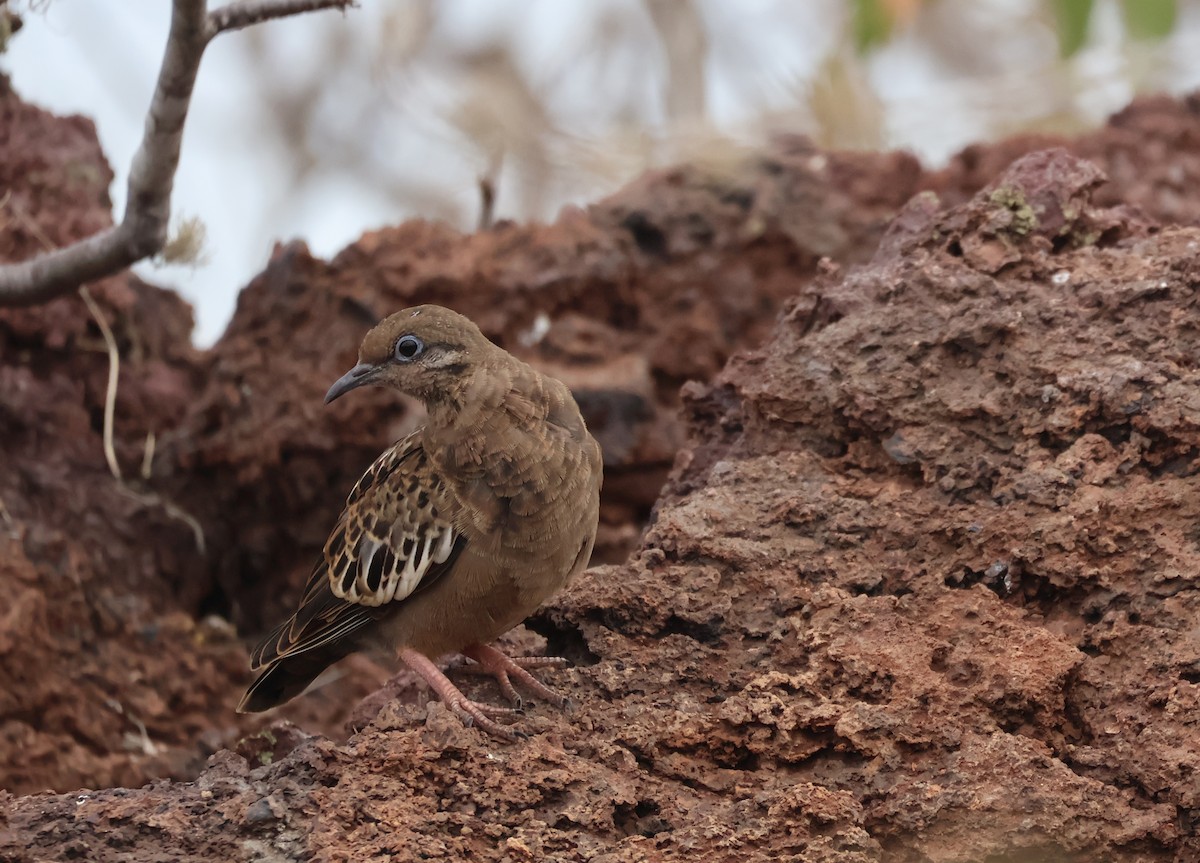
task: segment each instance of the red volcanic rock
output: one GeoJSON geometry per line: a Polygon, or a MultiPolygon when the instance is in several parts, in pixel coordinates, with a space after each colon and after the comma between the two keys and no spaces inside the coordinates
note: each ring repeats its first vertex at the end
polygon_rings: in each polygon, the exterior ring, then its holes
{"type": "MultiPolygon", "coordinates": [[[[971,149],[939,174],[924,174],[904,155],[829,155],[783,140],[731,175],[680,169],[649,174],[611,199],[543,226],[504,225],[471,237],[420,221],[370,234],[327,263],[290,244],[246,290],[226,337],[205,354],[190,348],[188,311],[174,296],[121,276],[93,288],[123,353],[115,446],[127,479],[117,484],[105,467],[100,432],[108,365],[94,323],[76,299],[0,315],[0,751],[0,805],[0,860],[322,859],[958,861],[996,859],[1175,861],[1199,858],[1200,675],[1198,318],[1200,185],[1189,182],[1198,131],[1191,101],[1145,100],[1094,134],[1024,156],[1029,141],[971,149]],[[282,712],[295,724],[238,719],[230,711],[245,679],[243,637],[288,604],[346,489],[371,456],[419,418],[379,392],[323,409],[323,389],[347,366],[368,323],[401,304],[444,302],[475,316],[492,337],[572,384],[606,448],[606,564],[596,567],[531,620],[522,639],[575,661],[550,677],[576,701],[573,714],[532,703],[521,721],[530,739],[497,746],[401,680],[353,714],[357,732],[345,737],[340,723],[375,680],[361,662],[282,712]],[[148,480],[139,471],[149,432],[157,439],[148,480]]],[[[61,243],[106,223],[104,183],[68,186],[72,159],[107,177],[86,122],[51,118],[3,90],[0,173],[36,222],[0,224],[0,256],[30,255],[39,231],[61,243]]],[[[469,694],[496,699],[491,683],[459,676],[469,694]]]]}

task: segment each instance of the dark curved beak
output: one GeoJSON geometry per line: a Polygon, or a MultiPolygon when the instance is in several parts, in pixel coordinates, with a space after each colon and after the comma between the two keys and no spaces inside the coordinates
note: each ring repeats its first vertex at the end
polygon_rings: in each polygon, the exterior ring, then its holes
{"type": "Polygon", "coordinates": [[[329,389],[324,400],[325,404],[329,404],[346,393],[365,384],[369,383],[377,369],[375,366],[365,363],[359,363],[334,383],[329,389]]]}

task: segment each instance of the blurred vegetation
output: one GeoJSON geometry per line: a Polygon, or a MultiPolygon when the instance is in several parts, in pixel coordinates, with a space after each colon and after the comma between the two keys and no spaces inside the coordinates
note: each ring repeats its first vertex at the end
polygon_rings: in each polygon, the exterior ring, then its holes
{"type": "MultiPolygon", "coordinates": [[[[1171,34],[1176,24],[1178,11],[1175,0],[1121,0],[1119,6],[1125,28],[1132,39],[1161,39],[1171,34]]],[[[1096,7],[1096,0],[1052,0],[1051,6],[1054,12],[1061,54],[1065,57],[1071,57],[1084,47],[1096,7]]]]}
{"type": "Polygon", "coordinates": [[[7,0],[0,0],[0,53],[4,53],[7,48],[8,42],[12,35],[19,31],[22,25],[22,21],[20,17],[9,9],[7,4],[7,0]]]}
{"type": "Polygon", "coordinates": [[[937,160],[962,144],[1027,130],[1071,132],[1094,125],[1141,90],[1179,88],[1185,65],[1200,66],[1180,29],[1190,0],[770,0],[744,4],[682,0],[599,0],[571,5],[567,14],[544,3],[466,3],[402,0],[365,6],[346,18],[346,26],[324,28],[301,61],[276,52],[270,27],[252,31],[246,41],[256,104],[270,106],[261,128],[286,153],[294,190],[332,172],[393,203],[399,216],[423,214],[470,228],[479,219],[481,187],[494,193],[497,216],[548,218],[564,203],[595,199],[648,167],[686,160],[707,160],[715,170],[779,131],[805,133],[826,147],[875,149],[901,145],[937,160]],[[580,18],[582,26],[538,27],[537,17],[580,18]],[[562,42],[548,47],[533,40],[546,32],[562,42]]]}
{"type": "MultiPolygon", "coordinates": [[[[896,30],[911,23],[922,7],[946,0],[852,0],[852,34],[855,47],[860,52],[866,52],[887,42],[896,30]]],[[[1170,35],[1178,22],[1178,6],[1176,0],[1120,0],[1118,6],[1126,32],[1132,40],[1161,39],[1170,35]]],[[[1065,59],[1075,55],[1086,45],[1097,6],[1097,0],[1048,0],[1047,5],[1052,16],[1061,54],[1065,59]]]]}

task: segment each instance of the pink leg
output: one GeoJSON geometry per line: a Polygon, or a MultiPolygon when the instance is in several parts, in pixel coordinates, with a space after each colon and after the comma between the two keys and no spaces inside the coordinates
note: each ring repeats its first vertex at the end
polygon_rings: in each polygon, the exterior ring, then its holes
{"type": "Polygon", "coordinates": [[[521,699],[510,678],[542,699],[562,708],[569,704],[569,699],[537,680],[528,670],[532,668],[562,667],[568,664],[566,659],[558,657],[510,657],[491,645],[474,644],[465,648],[461,653],[478,663],[478,670],[495,678],[502,692],[509,701],[520,707],[521,699]]]}
{"type": "Polygon", "coordinates": [[[419,652],[409,648],[401,648],[398,653],[399,658],[414,672],[424,679],[440,700],[468,726],[475,726],[492,736],[514,742],[522,734],[493,721],[492,716],[512,716],[518,714],[517,710],[480,704],[469,699],[455,686],[431,660],[419,652]]]}

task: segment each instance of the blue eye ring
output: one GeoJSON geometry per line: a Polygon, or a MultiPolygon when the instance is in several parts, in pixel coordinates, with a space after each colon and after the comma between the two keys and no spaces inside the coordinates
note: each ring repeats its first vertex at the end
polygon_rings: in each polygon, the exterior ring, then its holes
{"type": "Polygon", "coordinates": [[[419,356],[425,347],[424,343],[417,337],[411,334],[407,334],[400,337],[395,344],[394,354],[397,361],[402,362],[409,362],[419,356]]]}

